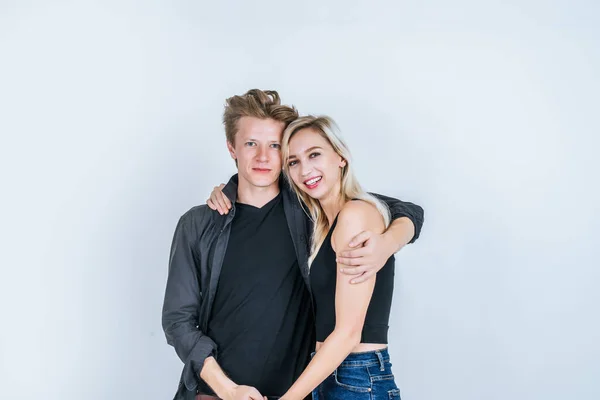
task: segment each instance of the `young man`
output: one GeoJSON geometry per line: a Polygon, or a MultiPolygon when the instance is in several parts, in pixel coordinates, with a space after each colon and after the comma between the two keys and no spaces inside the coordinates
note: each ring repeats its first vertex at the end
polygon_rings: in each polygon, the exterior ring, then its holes
{"type": "MultiPolygon", "coordinates": [[[[175,399],[204,399],[214,396],[227,400],[261,400],[263,396],[280,397],[302,372],[307,363],[314,344],[314,328],[310,289],[308,285],[308,256],[311,229],[310,222],[284,178],[280,179],[282,165],[280,146],[283,130],[299,115],[295,109],[281,104],[276,91],[251,90],[245,94],[228,99],[223,117],[229,151],[239,171],[222,190],[226,199],[213,195],[212,205],[218,212],[205,205],[194,207],[181,217],[175,231],[171,249],[162,320],[167,342],[174,347],[184,366],[175,399]]],[[[380,196],[389,205],[394,221],[383,235],[363,232],[353,240],[359,249],[344,255],[340,262],[349,265],[349,274],[361,273],[358,282],[368,278],[383,266],[388,258],[406,244],[417,239],[423,220],[423,211],[419,206],[380,196]]]]}

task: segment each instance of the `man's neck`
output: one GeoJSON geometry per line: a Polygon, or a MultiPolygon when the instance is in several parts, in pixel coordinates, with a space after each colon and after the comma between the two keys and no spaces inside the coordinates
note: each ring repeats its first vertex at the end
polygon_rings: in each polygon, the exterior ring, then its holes
{"type": "Polygon", "coordinates": [[[255,207],[260,208],[276,197],[280,193],[279,183],[278,181],[267,187],[259,187],[251,185],[250,183],[240,178],[238,185],[237,198],[237,202],[254,206],[255,207]]]}

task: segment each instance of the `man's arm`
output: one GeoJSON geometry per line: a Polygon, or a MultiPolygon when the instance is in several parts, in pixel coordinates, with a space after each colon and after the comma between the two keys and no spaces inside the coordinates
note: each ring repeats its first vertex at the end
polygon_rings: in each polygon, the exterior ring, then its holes
{"type": "Polygon", "coordinates": [[[351,283],[362,283],[374,276],[391,256],[407,244],[413,242],[418,238],[423,222],[423,210],[420,206],[393,198],[377,194],[372,194],[386,204],[390,210],[392,221],[386,232],[379,234],[368,231],[362,232],[352,239],[349,245],[351,249],[341,252],[336,261],[342,265],[341,272],[351,276],[351,283]]]}
{"type": "Polygon", "coordinates": [[[388,242],[387,248],[391,249],[392,252],[390,256],[398,251],[407,244],[415,237],[415,226],[411,220],[407,217],[400,217],[400,218],[393,220],[389,227],[382,235],[384,240],[388,242]]]}
{"type": "MultiPolygon", "coordinates": [[[[396,247],[394,253],[398,251],[406,244],[415,242],[418,238],[424,221],[424,213],[423,208],[415,204],[379,194],[371,193],[375,197],[387,204],[390,211],[392,222],[386,233],[391,232],[392,241],[396,247]]],[[[231,207],[231,201],[221,192],[225,184],[221,184],[213,189],[207,203],[210,208],[217,211],[221,214],[227,214],[231,207]]],[[[354,239],[351,244],[351,248],[364,241],[358,242],[354,239]]]]}
{"type": "Polygon", "coordinates": [[[197,239],[197,234],[193,223],[192,214],[188,213],[181,217],[175,231],[169,261],[169,270],[162,314],[162,324],[168,343],[174,347],[179,357],[184,363],[183,380],[187,390],[194,391],[197,387],[200,378],[206,382],[221,399],[249,399],[262,400],[260,393],[254,388],[237,384],[228,378],[216,361],[217,346],[213,340],[199,329],[199,310],[202,299],[197,266],[197,257],[194,250],[194,244],[197,239]]]}
{"type": "Polygon", "coordinates": [[[198,372],[202,369],[205,359],[218,350],[214,341],[199,329],[199,311],[202,298],[199,282],[198,272],[193,244],[196,238],[195,231],[192,221],[192,215],[188,212],[181,217],[177,225],[173,238],[169,260],[169,269],[162,313],[162,324],[168,344],[172,345],[175,349],[177,354],[184,364],[183,376],[184,384],[189,391],[195,390],[199,379],[198,372]]]}
{"type": "Polygon", "coordinates": [[[242,385],[238,385],[226,376],[226,375],[218,364],[215,358],[211,356],[205,359],[204,365],[200,373],[200,377],[212,388],[219,398],[227,400],[263,400],[263,397],[257,389],[253,387],[242,385]]]}
{"type": "MultiPolygon", "coordinates": [[[[368,231],[361,232],[353,238],[349,246],[352,250],[348,250],[341,253],[336,261],[342,265],[340,272],[352,276],[351,283],[360,283],[364,282],[376,274],[390,257],[407,244],[416,241],[419,236],[423,222],[423,210],[420,206],[393,198],[377,194],[371,194],[386,203],[390,211],[392,221],[385,233],[378,234],[368,231]]],[[[222,192],[223,184],[214,188],[207,203],[210,208],[226,215],[231,207],[231,203],[222,192]]]]}
{"type": "MultiPolygon", "coordinates": [[[[374,193],[371,194],[388,205],[391,215],[392,223],[390,229],[398,219],[403,220],[403,222],[396,227],[406,227],[408,222],[406,219],[411,220],[413,227],[413,233],[410,238],[402,243],[400,241],[397,251],[406,244],[415,242],[418,238],[420,234],[424,219],[424,213],[423,208],[415,204],[409,202],[405,202],[394,198],[374,193]]],[[[406,235],[411,232],[406,232],[397,238],[404,241],[406,235]]]]}

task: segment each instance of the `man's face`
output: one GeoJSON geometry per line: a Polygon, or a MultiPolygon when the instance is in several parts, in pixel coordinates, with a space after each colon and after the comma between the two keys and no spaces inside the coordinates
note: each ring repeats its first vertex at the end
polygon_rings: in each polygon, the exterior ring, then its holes
{"type": "Polygon", "coordinates": [[[267,187],[276,183],[280,175],[282,167],[281,152],[281,137],[286,124],[270,119],[261,119],[253,117],[242,117],[238,122],[234,145],[227,143],[229,151],[233,159],[237,160],[239,181],[246,180],[251,186],[260,187],[267,187]]]}

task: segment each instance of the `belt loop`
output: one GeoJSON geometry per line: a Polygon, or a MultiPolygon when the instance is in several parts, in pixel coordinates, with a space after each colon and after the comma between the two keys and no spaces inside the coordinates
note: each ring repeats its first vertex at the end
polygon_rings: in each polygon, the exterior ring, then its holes
{"type": "Polygon", "coordinates": [[[375,352],[379,360],[380,364],[380,371],[384,371],[385,369],[385,367],[383,357],[380,351],[376,350],[378,351],[375,352]]]}

